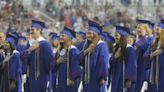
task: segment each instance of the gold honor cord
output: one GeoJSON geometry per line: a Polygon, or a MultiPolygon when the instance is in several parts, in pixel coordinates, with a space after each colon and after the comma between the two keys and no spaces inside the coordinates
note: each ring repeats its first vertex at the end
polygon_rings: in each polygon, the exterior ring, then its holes
{"type": "Polygon", "coordinates": [[[90,80],[90,53],[88,53],[85,57],[85,84],[89,84],[90,80]]]}
{"type": "Polygon", "coordinates": [[[69,53],[70,49],[69,48],[66,54],[67,54],[66,58],[67,56],[67,86],[71,85],[70,84],[70,67],[69,63],[70,65],[69,60],[69,53]]]}
{"type": "Polygon", "coordinates": [[[151,61],[151,65],[150,74],[150,79],[149,77],[150,81],[149,79],[150,83],[154,84],[153,74],[153,70],[154,66],[152,65],[154,65],[154,61],[151,61]]]}
{"type": "Polygon", "coordinates": [[[155,82],[157,87],[157,91],[159,88],[158,87],[158,83],[159,71],[159,56],[156,56],[156,71],[155,82]]]}
{"type": "Polygon", "coordinates": [[[37,51],[37,78],[39,81],[40,77],[40,48],[38,48],[37,51]]]}
{"type": "Polygon", "coordinates": [[[123,57],[123,92],[126,92],[125,83],[125,59],[123,57]]]}
{"type": "Polygon", "coordinates": [[[85,84],[87,84],[87,54],[85,57],[85,84]]]}
{"type": "Polygon", "coordinates": [[[35,52],[34,56],[35,55],[34,57],[35,61],[34,59],[35,64],[34,69],[35,67],[35,80],[37,80],[37,51],[35,50],[34,54],[35,52]]]}

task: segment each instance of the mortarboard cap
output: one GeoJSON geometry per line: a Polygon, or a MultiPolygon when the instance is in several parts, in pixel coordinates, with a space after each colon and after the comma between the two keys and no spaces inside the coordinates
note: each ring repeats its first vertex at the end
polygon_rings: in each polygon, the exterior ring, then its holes
{"type": "Polygon", "coordinates": [[[26,38],[25,36],[24,36],[19,36],[19,40],[24,40],[25,42],[26,38]]]}
{"type": "Polygon", "coordinates": [[[18,41],[18,34],[17,36],[16,32],[10,32],[12,33],[8,33],[7,36],[6,40],[13,45],[16,45],[18,41]]]}
{"type": "Polygon", "coordinates": [[[157,26],[163,29],[164,29],[164,20],[160,20],[162,21],[158,23],[157,26]]]}
{"type": "Polygon", "coordinates": [[[31,28],[33,28],[44,29],[45,27],[45,23],[37,20],[32,20],[32,23],[31,28]]]}
{"type": "Polygon", "coordinates": [[[105,39],[105,35],[102,33],[100,33],[99,36],[101,39],[105,39]]]}
{"type": "Polygon", "coordinates": [[[84,38],[86,38],[86,33],[82,31],[76,33],[80,35],[84,38]]]}
{"type": "Polygon", "coordinates": [[[150,22],[152,21],[146,20],[137,20],[137,22],[142,24],[146,24],[150,27],[149,28],[153,29],[154,27],[154,23],[150,22]]]}
{"type": "Polygon", "coordinates": [[[130,31],[130,29],[126,27],[120,26],[116,26],[116,32],[117,32],[121,35],[125,37],[129,35],[130,31]]]}
{"type": "Polygon", "coordinates": [[[105,41],[108,42],[114,43],[115,41],[114,37],[109,34],[109,36],[108,34],[105,38],[105,41]]]}
{"type": "Polygon", "coordinates": [[[52,35],[51,40],[59,40],[60,37],[56,34],[57,35],[53,34],[55,35],[52,35]]]}
{"type": "Polygon", "coordinates": [[[97,33],[100,34],[102,30],[102,26],[96,22],[88,20],[90,21],[88,21],[89,27],[89,31],[92,31],[97,33]]]}
{"type": "Polygon", "coordinates": [[[56,35],[58,34],[54,32],[50,32],[48,36],[51,36],[56,35]]]}
{"type": "Polygon", "coordinates": [[[103,24],[104,27],[110,26],[110,22],[108,21],[104,22],[104,26],[103,24]]]}
{"type": "Polygon", "coordinates": [[[67,35],[68,37],[72,39],[75,38],[76,33],[72,30],[67,27],[64,27],[63,34],[67,35]]]}

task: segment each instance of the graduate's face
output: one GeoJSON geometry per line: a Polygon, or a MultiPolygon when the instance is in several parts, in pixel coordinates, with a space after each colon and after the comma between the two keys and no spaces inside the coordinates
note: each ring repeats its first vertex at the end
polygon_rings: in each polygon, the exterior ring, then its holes
{"type": "Polygon", "coordinates": [[[53,40],[52,43],[53,47],[57,48],[59,45],[60,41],[58,40],[53,40]]]}
{"type": "Polygon", "coordinates": [[[146,31],[143,25],[141,25],[141,24],[137,26],[137,34],[140,36],[142,36],[146,35],[146,31]]]}
{"type": "Polygon", "coordinates": [[[0,43],[4,42],[6,37],[5,38],[5,34],[1,32],[0,33],[0,43]]]}
{"type": "Polygon", "coordinates": [[[92,41],[94,37],[94,33],[89,31],[90,32],[87,32],[86,36],[89,41],[92,41]]]}
{"type": "Polygon", "coordinates": [[[35,39],[37,39],[39,34],[40,34],[40,30],[35,28],[32,28],[32,37],[35,39]]]}
{"type": "Polygon", "coordinates": [[[115,34],[115,37],[114,37],[117,44],[120,40],[121,36],[117,31],[115,34]]]}
{"type": "Polygon", "coordinates": [[[126,41],[127,39],[127,44],[130,44],[132,46],[134,42],[133,38],[131,37],[127,37],[126,41]]]}
{"type": "Polygon", "coordinates": [[[157,37],[159,37],[161,30],[162,29],[158,27],[155,29],[155,33],[157,37]]]}
{"type": "Polygon", "coordinates": [[[67,36],[63,34],[63,35],[60,36],[60,42],[62,43],[66,43],[68,41],[68,37],[67,36]]]}
{"type": "Polygon", "coordinates": [[[21,40],[21,38],[18,42],[18,44],[23,45],[25,45],[25,40],[21,40]]]}
{"type": "Polygon", "coordinates": [[[83,39],[81,35],[77,34],[76,35],[77,42],[81,42],[83,39]]]}

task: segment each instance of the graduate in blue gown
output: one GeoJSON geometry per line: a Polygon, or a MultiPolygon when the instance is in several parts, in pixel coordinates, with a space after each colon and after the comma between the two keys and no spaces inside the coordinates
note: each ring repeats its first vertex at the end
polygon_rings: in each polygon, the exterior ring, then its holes
{"type": "Polygon", "coordinates": [[[57,62],[59,66],[57,71],[58,73],[58,87],[57,92],[78,92],[78,77],[79,79],[81,74],[80,70],[79,59],[78,60],[79,50],[72,44],[72,40],[75,36],[75,32],[70,29],[66,27],[64,27],[64,29],[60,37],[61,45],[62,45],[60,53],[60,57],[58,58],[57,62]]]}
{"type": "Polygon", "coordinates": [[[27,71],[27,67],[28,55],[23,53],[26,52],[28,50],[29,46],[26,40],[26,37],[24,36],[19,36],[18,41],[18,43],[16,49],[19,51],[21,60],[22,62],[22,91],[24,92],[26,83],[27,71]]]}
{"type": "Polygon", "coordinates": [[[148,25],[146,23],[148,22],[145,20],[138,20],[139,24],[137,26],[137,40],[134,46],[136,50],[137,56],[137,85],[136,92],[140,92],[143,85],[146,84],[147,84],[148,77],[146,77],[150,74],[147,72],[147,68],[146,65],[144,61],[144,54],[146,51],[149,45],[147,42],[146,31],[148,29],[146,29],[148,25]]]}
{"type": "Polygon", "coordinates": [[[41,34],[41,32],[45,27],[44,22],[33,20],[32,23],[32,35],[36,42],[29,48],[30,54],[28,61],[29,73],[28,72],[29,80],[29,88],[27,92],[46,92],[46,90],[50,87],[51,81],[50,82],[51,74],[51,64],[53,60],[53,54],[52,49],[50,43],[43,38],[41,34]]]}
{"type": "Polygon", "coordinates": [[[52,88],[53,92],[59,92],[57,91],[58,87],[58,80],[59,76],[58,78],[59,75],[57,70],[59,66],[57,65],[57,61],[56,63],[58,56],[59,58],[60,46],[60,42],[59,38],[60,38],[57,34],[53,34],[51,38],[50,39],[53,49],[54,59],[53,63],[52,76],[52,81],[51,79],[52,83],[52,88]]]}
{"type": "Polygon", "coordinates": [[[150,47],[149,45],[149,47],[144,55],[145,59],[146,62],[150,62],[150,73],[149,80],[148,91],[146,92],[163,92],[164,90],[162,86],[163,85],[162,76],[163,78],[162,70],[163,72],[162,68],[163,64],[161,61],[163,58],[163,47],[161,46],[163,42],[162,38],[164,34],[162,31],[163,28],[164,30],[164,23],[160,23],[159,22],[158,27],[155,31],[156,35],[156,37],[154,41],[150,47]]]}
{"type": "Polygon", "coordinates": [[[116,44],[114,52],[110,60],[112,77],[112,83],[111,92],[135,92],[135,88],[137,76],[137,59],[135,51],[132,45],[133,43],[129,44],[130,39],[129,36],[126,40],[126,38],[129,34],[129,29],[121,26],[116,26],[116,30],[115,37],[116,44]]]}
{"type": "Polygon", "coordinates": [[[2,79],[3,73],[2,75],[3,69],[3,61],[5,57],[3,56],[5,56],[5,52],[4,47],[7,47],[4,45],[7,45],[3,43],[5,43],[6,35],[2,32],[0,32],[0,39],[1,37],[0,42],[1,46],[0,47],[0,73],[1,71],[0,78],[0,92],[2,92],[2,86],[3,82],[2,84],[2,79]]]}
{"type": "Polygon", "coordinates": [[[76,41],[75,45],[79,50],[79,51],[83,50],[84,46],[86,42],[86,33],[82,31],[76,33],[76,37],[77,41],[76,41]]]}
{"type": "Polygon", "coordinates": [[[89,32],[86,33],[87,42],[88,42],[85,47],[84,51],[81,52],[80,57],[81,63],[84,69],[83,80],[83,92],[106,92],[106,85],[108,74],[108,67],[109,55],[108,48],[104,41],[100,40],[99,36],[97,35],[102,31],[102,27],[97,23],[92,21],[88,21],[89,25],[89,32]]]}
{"type": "Polygon", "coordinates": [[[15,38],[14,37],[13,38],[14,34],[10,34],[10,37],[8,34],[7,40],[10,44],[10,46],[7,50],[6,55],[5,53],[5,58],[3,62],[4,62],[3,65],[4,63],[3,67],[4,67],[2,74],[3,74],[3,78],[2,81],[3,79],[2,83],[3,81],[2,89],[3,91],[1,92],[21,92],[21,80],[22,68],[21,64],[20,53],[16,50],[15,49],[15,44],[17,43],[15,38]]]}

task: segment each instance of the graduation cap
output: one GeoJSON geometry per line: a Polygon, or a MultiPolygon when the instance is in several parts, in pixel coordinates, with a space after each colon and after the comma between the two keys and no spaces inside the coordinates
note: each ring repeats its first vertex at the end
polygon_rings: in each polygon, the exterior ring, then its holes
{"type": "Polygon", "coordinates": [[[117,32],[121,35],[125,37],[129,35],[130,33],[130,29],[126,27],[120,26],[116,26],[116,32],[117,32]]]}
{"type": "Polygon", "coordinates": [[[26,33],[27,35],[31,34],[31,30],[29,29],[27,29],[26,33]]]}
{"type": "Polygon", "coordinates": [[[51,36],[56,35],[58,34],[54,32],[50,32],[48,36],[51,36]]]}
{"type": "Polygon", "coordinates": [[[13,45],[16,45],[18,41],[18,35],[14,32],[10,33],[8,33],[6,39],[7,41],[13,45]]]}
{"type": "Polygon", "coordinates": [[[108,32],[102,32],[103,35],[106,36],[110,35],[110,33],[108,32]]]}
{"type": "Polygon", "coordinates": [[[155,24],[151,22],[149,22],[149,26],[152,30],[154,28],[155,24]]]}
{"type": "Polygon", "coordinates": [[[60,38],[57,34],[55,35],[56,34],[52,35],[51,40],[59,40],[60,38]]]}
{"type": "Polygon", "coordinates": [[[164,20],[160,20],[162,21],[158,23],[157,26],[163,29],[164,29],[164,20]]]}
{"type": "Polygon", "coordinates": [[[104,27],[110,26],[110,22],[108,21],[104,22],[104,26],[103,24],[104,27]]]}
{"type": "Polygon", "coordinates": [[[137,21],[138,23],[147,24],[151,21],[147,20],[142,20],[138,19],[137,21]]]}
{"type": "Polygon", "coordinates": [[[108,42],[115,43],[115,41],[114,37],[109,34],[109,36],[108,34],[105,38],[105,41],[108,42]]]}
{"type": "Polygon", "coordinates": [[[89,31],[92,31],[97,33],[100,34],[102,30],[102,26],[98,23],[90,20],[88,21],[89,27],[89,31]]]}
{"type": "Polygon", "coordinates": [[[102,33],[100,33],[99,36],[101,39],[105,39],[105,35],[102,33]]]}
{"type": "Polygon", "coordinates": [[[37,20],[32,20],[32,23],[31,28],[33,28],[44,29],[45,27],[45,23],[37,20]]]}
{"type": "Polygon", "coordinates": [[[72,30],[67,27],[64,27],[63,34],[67,35],[68,37],[72,39],[75,38],[76,33],[72,30]]]}
{"type": "Polygon", "coordinates": [[[86,33],[82,31],[78,32],[76,33],[80,35],[85,39],[86,37],[86,33]]]}
{"type": "Polygon", "coordinates": [[[24,36],[19,36],[19,40],[24,40],[25,42],[26,38],[25,36],[24,36]]]}
{"type": "Polygon", "coordinates": [[[155,24],[148,20],[137,20],[137,22],[142,24],[146,24],[152,29],[153,29],[155,24]]]}

